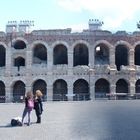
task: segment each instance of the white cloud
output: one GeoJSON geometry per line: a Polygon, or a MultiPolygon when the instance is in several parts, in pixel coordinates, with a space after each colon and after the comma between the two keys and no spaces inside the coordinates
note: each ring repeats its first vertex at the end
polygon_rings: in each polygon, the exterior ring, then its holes
{"type": "Polygon", "coordinates": [[[105,25],[103,25],[107,28],[120,28],[124,21],[128,20],[132,20],[133,19],[137,11],[140,10],[140,4],[139,0],[103,0],[58,0],[58,4],[66,10],[68,10],[74,12],[82,12],[80,11],[85,10],[88,12],[92,13],[94,18],[95,17],[98,18],[104,21],[105,25]]]}

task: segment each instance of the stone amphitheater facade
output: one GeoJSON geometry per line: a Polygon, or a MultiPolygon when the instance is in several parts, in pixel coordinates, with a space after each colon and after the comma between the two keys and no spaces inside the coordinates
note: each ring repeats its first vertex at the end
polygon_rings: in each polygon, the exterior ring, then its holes
{"type": "Polygon", "coordinates": [[[84,30],[80,33],[74,33],[69,29],[47,30],[35,30],[27,34],[18,32],[15,34],[10,34],[2,32],[0,34],[0,102],[20,102],[27,91],[31,90],[34,93],[36,89],[40,89],[43,93],[43,99],[47,101],[64,101],[75,100],[73,101],[82,100],[109,99],[118,99],[139,98],[140,88],[140,32],[127,33],[123,31],[119,31],[115,33],[111,33],[110,31],[102,30],[96,30],[92,31],[88,30],[84,30]]]}

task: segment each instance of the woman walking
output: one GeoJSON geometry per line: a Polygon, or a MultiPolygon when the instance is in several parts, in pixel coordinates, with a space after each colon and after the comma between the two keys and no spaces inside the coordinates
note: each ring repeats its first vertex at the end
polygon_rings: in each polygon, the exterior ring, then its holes
{"type": "Polygon", "coordinates": [[[41,91],[40,90],[36,90],[34,102],[34,107],[37,118],[37,122],[35,123],[41,123],[41,115],[43,111],[42,99],[42,95],[43,95],[41,91]]]}

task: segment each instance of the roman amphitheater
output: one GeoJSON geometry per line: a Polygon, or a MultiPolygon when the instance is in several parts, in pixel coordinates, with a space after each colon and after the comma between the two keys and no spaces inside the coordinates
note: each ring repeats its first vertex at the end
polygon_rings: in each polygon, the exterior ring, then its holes
{"type": "Polygon", "coordinates": [[[75,101],[84,100],[107,99],[139,99],[140,95],[140,31],[135,31],[132,33],[128,33],[124,31],[118,31],[114,33],[101,29],[102,23],[97,20],[89,20],[89,28],[84,30],[81,32],[72,32],[71,28],[64,29],[44,30],[34,30],[31,32],[25,32],[25,28],[28,26],[27,22],[22,22],[17,26],[17,22],[9,22],[6,26],[6,32],[0,32],[0,102],[20,102],[27,91],[31,90],[34,93],[36,89],[40,89],[43,93],[43,97],[44,101],[75,101]]]}

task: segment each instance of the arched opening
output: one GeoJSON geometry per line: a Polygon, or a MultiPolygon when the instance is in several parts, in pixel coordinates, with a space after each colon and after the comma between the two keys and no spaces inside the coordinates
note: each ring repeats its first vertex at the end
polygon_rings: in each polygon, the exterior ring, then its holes
{"type": "Polygon", "coordinates": [[[13,47],[16,49],[22,49],[26,48],[26,46],[25,42],[21,40],[17,40],[14,44],[13,47]]]}
{"type": "Polygon", "coordinates": [[[0,103],[4,103],[6,98],[5,95],[6,97],[5,92],[5,85],[1,80],[0,83],[0,103]]]}
{"type": "Polygon", "coordinates": [[[127,66],[128,64],[128,48],[127,50],[126,46],[122,45],[118,45],[116,48],[115,53],[115,63],[118,71],[122,70],[121,69],[121,67],[122,65],[127,66]]]}
{"type": "Polygon", "coordinates": [[[88,47],[86,45],[82,44],[79,44],[75,46],[74,49],[74,61],[73,59],[74,63],[73,62],[74,66],[83,65],[88,65],[89,61],[89,56],[88,47]]]}
{"type": "Polygon", "coordinates": [[[136,81],[135,87],[135,91],[136,93],[140,93],[140,79],[136,81]]]}
{"type": "Polygon", "coordinates": [[[25,85],[22,81],[18,81],[14,83],[16,84],[13,85],[13,102],[22,102],[23,100],[23,98],[25,94],[25,85]]]}
{"type": "Polygon", "coordinates": [[[53,51],[53,63],[54,65],[61,64],[68,64],[68,60],[67,49],[64,45],[60,44],[56,46],[53,51]]]}
{"type": "Polygon", "coordinates": [[[46,101],[47,99],[47,85],[45,81],[40,79],[36,81],[35,81],[33,85],[33,94],[35,94],[36,90],[40,90],[41,91],[43,95],[42,99],[44,100],[42,101],[46,101]]]}
{"type": "Polygon", "coordinates": [[[73,98],[74,101],[86,100],[90,100],[89,86],[88,82],[83,79],[78,79],[80,80],[75,81],[73,89],[73,92],[75,95],[73,98]]]}
{"type": "Polygon", "coordinates": [[[116,84],[116,88],[117,98],[120,99],[126,99],[127,97],[127,95],[129,91],[128,87],[129,89],[128,84],[124,79],[119,79],[116,84]]]}
{"type": "Polygon", "coordinates": [[[67,90],[67,84],[64,80],[60,79],[58,81],[57,79],[53,85],[53,100],[56,101],[67,101],[67,96],[66,96],[68,88],[67,90]]]}
{"type": "Polygon", "coordinates": [[[97,80],[95,84],[95,98],[98,98],[96,99],[101,98],[107,98],[107,94],[110,93],[110,86],[109,82],[105,79],[101,78],[102,79],[97,80]]]}
{"type": "Polygon", "coordinates": [[[135,64],[135,65],[139,65],[140,67],[140,57],[139,59],[140,55],[140,45],[137,45],[135,48],[135,62],[134,60],[135,64]]]}
{"type": "Polygon", "coordinates": [[[39,44],[35,45],[33,52],[33,64],[47,64],[47,51],[46,47],[42,44],[39,44]]]}
{"type": "Polygon", "coordinates": [[[135,88],[136,98],[139,99],[140,99],[140,79],[138,80],[137,80],[135,84],[135,88]]]}
{"type": "Polygon", "coordinates": [[[5,66],[6,62],[6,50],[4,46],[2,45],[0,45],[0,67],[1,67],[5,66]]]}
{"type": "Polygon", "coordinates": [[[20,70],[20,66],[25,66],[25,59],[21,57],[16,57],[18,58],[15,58],[14,62],[14,66],[18,67],[18,70],[20,70]]]}
{"type": "Polygon", "coordinates": [[[104,44],[100,44],[96,46],[95,49],[95,65],[99,65],[97,64],[102,65],[109,64],[109,51],[108,47],[104,44]]]}

